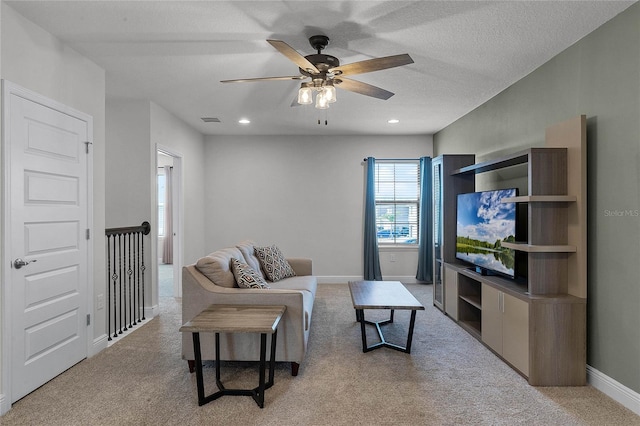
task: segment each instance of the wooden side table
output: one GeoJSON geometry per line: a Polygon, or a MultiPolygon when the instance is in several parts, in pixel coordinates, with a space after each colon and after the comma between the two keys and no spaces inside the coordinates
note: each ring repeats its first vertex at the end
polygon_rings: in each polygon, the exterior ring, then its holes
{"type": "Polygon", "coordinates": [[[246,305],[211,305],[211,306],[186,323],[180,328],[180,332],[191,332],[193,337],[198,398],[198,404],[201,406],[224,395],[239,395],[252,396],[261,409],[264,405],[264,392],[273,385],[274,375],[277,329],[279,323],[286,309],[286,306],[246,305]],[[219,333],[260,333],[261,344],[260,351],[259,386],[253,389],[226,389],[220,381],[220,351],[219,333]],[[216,383],[219,390],[205,397],[204,389],[201,352],[199,332],[215,332],[215,355],[216,383]],[[267,334],[272,334],[271,342],[269,368],[269,380],[265,382],[267,334]]]}

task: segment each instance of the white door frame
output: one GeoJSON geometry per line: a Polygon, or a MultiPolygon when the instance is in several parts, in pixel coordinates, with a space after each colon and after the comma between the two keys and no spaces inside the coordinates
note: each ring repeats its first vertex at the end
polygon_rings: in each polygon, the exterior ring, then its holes
{"type": "Polygon", "coordinates": [[[16,95],[86,122],[89,136],[87,162],[87,225],[91,237],[87,246],[87,309],[92,319],[87,328],[87,346],[86,351],[87,357],[92,356],[94,332],[93,326],[95,315],[93,299],[94,291],[94,267],[93,248],[95,237],[93,226],[93,148],[93,117],[58,102],[19,86],[6,80],[2,80],[2,132],[1,153],[2,167],[4,172],[2,176],[2,205],[0,225],[2,229],[1,254],[2,263],[0,269],[2,280],[0,291],[1,316],[0,321],[1,344],[0,357],[0,415],[4,414],[11,408],[12,398],[12,371],[11,346],[12,324],[11,288],[9,284],[11,277],[11,270],[9,266],[11,262],[10,234],[6,231],[10,229],[11,220],[10,213],[10,190],[11,186],[9,132],[8,126],[10,114],[8,101],[11,95],[16,95]]]}
{"type": "MultiPolygon", "coordinates": [[[[154,187],[157,188],[157,171],[158,166],[157,157],[158,152],[173,157],[173,228],[178,238],[173,238],[173,246],[174,250],[173,275],[174,297],[182,297],[182,274],[181,274],[183,254],[184,228],[184,223],[183,219],[184,215],[182,185],[183,177],[182,154],[167,147],[156,143],[155,155],[154,180],[154,187]]],[[[158,218],[158,208],[157,189],[154,192],[154,207],[153,217],[158,218]]],[[[152,242],[153,247],[158,247],[157,233],[152,233],[153,238],[156,240],[152,242]]],[[[158,267],[157,255],[155,256],[156,271],[158,267]]],[[[156,294],[159,294],[159,288],[156,288],[156,294]]],[[[159,279],[155,284],[159,287],[159,279]]]]}

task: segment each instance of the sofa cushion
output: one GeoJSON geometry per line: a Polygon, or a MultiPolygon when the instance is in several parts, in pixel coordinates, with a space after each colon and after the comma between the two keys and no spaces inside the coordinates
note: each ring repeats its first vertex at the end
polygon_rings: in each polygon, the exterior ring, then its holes
{"type": "Polygon", "coordinates": [[[266,282],[263,277],[247,264],[232,257],[231,262],[231,268],[236,281],[239,287],[244,288],[268,289],[271,287],[266,282]]]}
{"type": "Polygon", "coordinates": [[[196,264],[197,269],[210,280],[214,283],[219,286],[231,288],[236,287],[236,281],[230,266],[231,259],[234,258],[246,263],[242,254],[238,248],[232,247],[234,248],[225,248],[212,253],[198,260],[196,264]]]}
{"type": "Polygon", "coordinates": [[[236,246],[241,252],[247,264],[252,268],[263,278],[265,278],[264,274],[261,269],[259,261],[255,254],[254,249],[254,242],[247,240],[239,243],[236,246]]]}
{"type": "Polygon", "coordinates": [[[268,247],[254,247],[254,251],[260,263],[260,265],[267,279],[274,282],[278,281],[284,278],[295,276],[295,273],[277,246],[273,245],[268,247]]]}
{"type": "Polygon", "coordinates": [[[315,297],[317,289],[317,277],[313,276],[294,276],[296,277],[291,277],[278,281],[279,282],[270,283],[270,287],[274,289],[293,290],[302,290],[307,291],[315,297]]]}

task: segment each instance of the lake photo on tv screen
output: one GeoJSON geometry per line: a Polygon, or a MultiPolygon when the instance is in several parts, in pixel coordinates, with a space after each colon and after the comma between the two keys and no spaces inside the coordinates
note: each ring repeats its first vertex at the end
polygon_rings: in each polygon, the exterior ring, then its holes
{"type": "Polygon", "coordinates": [[[458,195],[457,206],[457,226],[456,257],[485,269],[495,271],[513,277],[515,260],[514,250],[503,247],[501,242],[515,242],[516,224],[516,203],[501,203],[502,198],[516,196],[516,189],[501,190],[487,191],[458,195]]]}

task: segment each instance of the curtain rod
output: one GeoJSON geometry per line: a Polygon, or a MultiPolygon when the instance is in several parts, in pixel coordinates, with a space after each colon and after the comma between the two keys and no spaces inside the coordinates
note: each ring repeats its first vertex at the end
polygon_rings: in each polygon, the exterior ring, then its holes
{"type": "MultiPolygon", "coordinates": [[[[376,160],[385,161],[416,161],[421,159],[419,158],[376,158],[376,160]]],[[[366,162],[368,157],[367,157],[362,160],[366,162]]]]}

